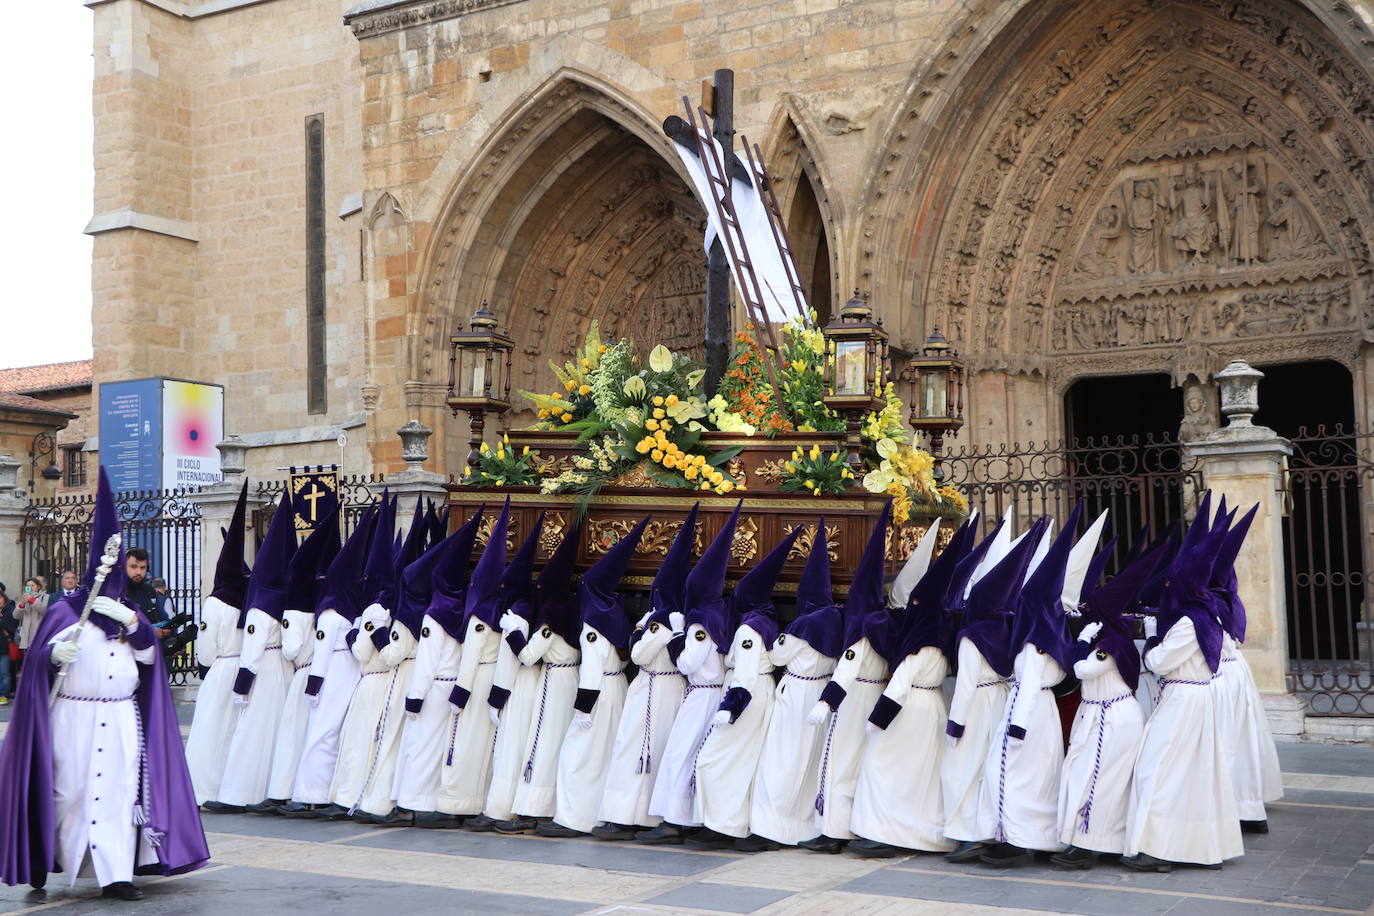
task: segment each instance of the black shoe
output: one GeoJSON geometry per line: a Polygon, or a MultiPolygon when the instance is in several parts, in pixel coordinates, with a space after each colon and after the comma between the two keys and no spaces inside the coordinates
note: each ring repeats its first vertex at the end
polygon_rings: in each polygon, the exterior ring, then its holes
{"type": "Polygon", "coordinates": [[[1267,820],[1240,820],[1240,828],[1243,833],[1258,834],[1267,834],[1269,831],[1267,820]]]}
{"type": "Polygon", "coordinates": [[[636,835],[642,828],[636,826],[608,823],[593,828],[590,835],[596,839],[610,841],[626,841],[635,839],[636,835]]]}
{"type": "Polygon", "coordinates": [[[417,828],[432,829],[457,829],[465,825],[462,817],[434,812],[418,812],[413,814],[412,825],[417,828]]]}
{"type": "Polygon", "coordinates": [[[537,827],[539,822],[533,817],[516,816],[507,821],[501,822],[495,825],[496,832],[507,835],[512,835],[529,833],[537,827]]]}
{"type": "Polygon", "coordinates": [[[780,849],[781,844],[756,834],[751,834],[745,838],[737,839],[734,844],[734,849],[739,852],[752,853],[772,851],[780,849]]]}
{"type": "MultiPolygon", "coordinates": [[[[479,815],[469,818],[461,824],[462,828],[474,832],[490,832],[494,830],[499,821],[484,814],[479,815]]],[[[420,823],[418,816],[416,826],[427,826],[420,823]]],[[[432,815],[437,817],[444,817],[444,815],[432,815]]],[[[423,817],[430,817],[431,815],[423,815],[423,817]]]]}
{"type": "Polygon", "coordinates": [[[798,843],[798,847],[810,850],[830,854],[839,854],[843,848],[843,841],[822,835],[798,843]]]}
{"type": "Polygon", "coordinates": [[[314,816],[320,819],[327,820],[344,820],[352,817],[348,809],[338,804],[331,804],[316,809],[314,816]]]}
{"type": "Polygon", "coordinates": [[[553,821],[537,824],[534,830],[536,836],[551,838],[573,838],[587,836],[584,832],[563,826],[553,821]]]}
{"type": "Polygon", "coordinates": [[[389,827],[406,827],[414,825],[414,816],[411,812],[398,808],[385,815],[370,815],[370,823],[376,826],[389,827]]]}
{"type": "Polygon", "coordinates": [[[1138,871],[1168,873],[1173,870],[1173,863],[1160,859],[1144,853],[1139,853],[1133,856],[1124,856],[1120,859],[1120,863],[1127,868],[1138,871]]]}
{"type": "Polygon", "coordinates": [[[736,838],[729,836],[707,828],[703,828],[684,838],[684,845],[696,849],[713,850],[728,849],[734,846],[736,838]]]}
{"type": "Polygon", "coordinates": [[[1051,861],[1057,868],[1073,870],[1085,870],[1094,868],[1097,864],[1098,853],[1088,850],[1072,846],[1051,856],[1051,861]]]}
{"type": "Polygon", "coordinates": [[[988,844],[979,842],[967,841],[960,841],[955,849],[945,855],[948,862],[959,864],[965,864],[979,861],[982,853],[988,849],[988,844]]]}
{"type": "Polygon", "coordinates": [[[246,806],[244,810],[248,813],[260,815],[275,815],[279,813],[279,809],[287,805],[288,801],[282,800],[268,799],[264,801],[256,804],[246,806]]]}
{"type": "Polygon", "coordinates": [[[650,845],[677,845],[683,843],[685,836],[684,828],[664,822],[655,828],[638,832],[635,837],[636,841],[650,845]]]}
{"type": "MultiPolygon", "coordinates": [[[[242,813],[246,810],[244,806],[229,805],[221,803],[217,801],[207,801],[200,806],[205,812],[219,814],[242,813]]],[[[117,885],[109,885],[113,887],[117,885]]]]}
{"type": "Polygon", "coordinates": [[[894,858],[898,853],[897,847],[887,844],[865,839],[857,839],[849,842],[847,847],[848,851],[862,858],[894,858]]]}
{"type": "Polygon", "coordinates": [[[281,816],[292,818],[313,818],[317,816],[317,806],[293,801],[283,806],[276,811],[281,816]]]}
{"type": "Polygon", "coordinates": [[[29,883],[32,890],[38,892],[42,892],[45,888],[48,877],[48,873],[44,871],[39,872],[35,871],[29,883]]]}
{"type": "Polygon", "coordinates": [[[127,901],[135,901],[144,899],[145,893],[129,882],[116,882],[102,888],[102,896],[127,901]]]}
{"type": "Polygon", "coordinates": [[[1034,852],[1008,843],[1001,843],[982,852],[978,860],[983,864],[998,868],[1012,868],[1032,864],[1034,860],[1034,852]]]}

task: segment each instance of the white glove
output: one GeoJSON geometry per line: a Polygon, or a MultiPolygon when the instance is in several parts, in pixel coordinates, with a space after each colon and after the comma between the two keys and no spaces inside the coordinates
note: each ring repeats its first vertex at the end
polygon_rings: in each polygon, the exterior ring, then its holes
{"type": "Polygon", "coordinates": [[[419,716],[419,712],[407,712],[407,716],[408,720],[413,721],[417,720],[419,716]]]}
{"type": "Polygon", "coordinates": [[[523,633],[527,633],[528,623],[519,615],[517,615],[510,611],[505,611],[500,620],[500,628],[504,634],[518,630],[523,633]]]}
{"type": "Polygon", "coordinates": [[[56,644],[52,649],[50,654],[52,659],[60,665],[68,665],[79,655],[79,648],[77,644],[74,640],[65,640],[56,644]]]}
{"type": "Polygon", "coordinates": [[[233,703],[235,707],[246,707],[249,702],[249,695],[244,694],[233,693],[233,703]]]}
{"type": "Polygon", "coordinates": [[[830,712],[830,707],[824,702],[818,701],[811,709],[807,716],[807,724],[814,726],[818,726],[823,723],[830,712]]]}
{"type": "Polygon", "coordinates": [[[94,599],[92,610],[99,613],[127,628],[136,618],[136,613],[133,609],[126,606],[114,599],[106,596],[99,596],[94,599]]]}
{"type": "Polygon", "coordinates": [[[870,736],[878,734],[882,730],[877,725],[870,721],[865,723],[865,732],[870,736]]]}
{"type": "Polygon", "coordinates": [[[680,633],[685,631],[685,616],[680,612],[675,611],[669,613],[669,619],[670,625],[674,633],[680,633]]]}
{"type": "Polygon", "coordinates": [[[727,726],[731,724],[729,711],[725,710],[719,710],[714,714],[712,722],[713,726],[727,726]]]}
{"type": "Polygon", "coordinates": [[[593,723],[592,714],[579,711],[575,713],[572,721],[572,725],[579,730],[591,730],[593,723]]]}
{"type": "Polygon", "coordinates": [[[1152,615],[1146,615],[1143,619],[1144,632],[1147,639],[1154,638],[1157,634],[1158,621],[1156,616],[1152,615]]]}
{"type": "Polygon", "coordinates": [[[946,740],[947,748],[951,749],[951,750],[955,748],[957,744],[959,739],[951,735],[947,735],[946,740]]]}
{"type": "Polygon", "coordinates": [[[314,695],[308,696],[308,705],[312,708],[318,707],[320,701],[320,697],[318,693],[314,695]]]}
{"type": "Polygon", "coordinates": [[[1103,623],[1099,621],[1095,621],[1086,625],[1080,633],[1078,641],[1091,644],[1103,628],[1103,623]]]}
{"type": "Polygon", "coordinates": [[[492,707],[488,706],[488,710],[489,718],[493,725],[499,726],[500,722],[500,711],[492,707]]]}

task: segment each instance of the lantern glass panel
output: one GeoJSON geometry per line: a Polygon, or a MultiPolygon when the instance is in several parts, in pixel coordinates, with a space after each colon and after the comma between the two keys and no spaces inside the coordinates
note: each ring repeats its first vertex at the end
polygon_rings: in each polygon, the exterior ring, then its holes
{"type": "Polygon", "coordinates": [[[926,370],[920,374],[920,416],[924,418],[942,417],[947,416],[948,408],[947,387],[943,372],[936,370],[926,370]]]}
{"type": "Polygon", "coordinates": [[[866,391],[867,362],[865,341],[836,341],[835,348],[834,395],[863,395],[866,391]]]}
{"type": "Polygon", "coordinates": [[[486,384],[486,349],[462,347],[459,350],[458,387],[459,396],[466,398],[481,398],[485,396],[486,384]]]}

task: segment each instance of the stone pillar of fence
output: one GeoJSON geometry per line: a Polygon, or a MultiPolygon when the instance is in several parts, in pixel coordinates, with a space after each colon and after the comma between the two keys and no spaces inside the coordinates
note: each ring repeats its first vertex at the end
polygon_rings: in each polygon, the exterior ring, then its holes
{"type": "Polygon", "coordinates": [[[0,454],[0,580],[6,583],[12,594],[18,594],[23,567],[20,536],[26,515],[29,494],[19,485],[18,476],[22,463],[8,454],[0,454]]]}
{"type": "Polygon", "coordinates": [[[412,510],[418,498],[432,499],[441,508],[447,500],[446,478],[442,475],[425,469],[424,465],[428,458],[428,440],[434,431],[413,418],[396,432],[402,441],[402,455],[407,465],[404,470],[386,476],[383,482],[370,485],[375,495],[385,489],[392,495],[400,498],[400,510],[397,514],[397,528],[406,528],[409,524],[412,510]]]}
{"type": "MultiPolygon", "coordinates": [[[[245,479],[245,463],[246,447],[236,435],[216,444],[221,453],[222,482],[207,486],[188,496],[189,500],[197,504],[201,512],[201,555],[200,594],[203,599],[209,596],[213,587],[216,565],[224,542],[223,531],[229,524],[245,479]]],[[[251,566],[255,544],[251,534],[252,512],[265,504],[265,500],[257,496],[250,483],[245,524],[249,530],[244,540],[245,559],[251,566]]]]}
{"type": "Polygon", "coordinates": [[[1205,485],[1213,491],[1213,501],[1224,495],[1229,505],[1246,511],[1257,502],[1260,507],[1235,565],[1242,599],[1246,607],[1248,620],[1244,653],[1251,667],[1276,737],[1295,739],[1303,733],[1304,703],[1288,691],[1289,660],[1282,529],[1284,461],[1292,454],[1291,444],[1270,428],[1254,425],[1251,418],[1258,409],[1258,381],[1264,374],[1237,359],[1215,376],[1221,388],[1221,410],[1228,424],[1200,439],[1183,444],[1199,461],[1205,485]]]}

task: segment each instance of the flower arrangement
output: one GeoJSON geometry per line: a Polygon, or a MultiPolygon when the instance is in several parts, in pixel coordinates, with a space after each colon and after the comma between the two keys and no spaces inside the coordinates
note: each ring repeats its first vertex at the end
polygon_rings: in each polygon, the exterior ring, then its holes
{"type": "Polygon", "coordinates": [[[789,418],[778,408],[773,388],[767,379],[762,352],[753,335],[754,326],[751,322],[745,331],[736,333],[734,350],[727,369],[709,406],[711,410],[710,419],[717,429],[726,432],[737,432],[751,436],[760,431],[769,436],[793,430],[793,426],[789,418]]]}
{"type": "Polygon", "coordinates": [[[525,445],[518,451],[509,443],[509,436],[499,439],[495,450],[484,441],[480,446],[476,463],[465,468],[464,475],[457,483],[466,486],[508,486],[533,485],[539,483],[539,473],[535,464],[538,454],[525,445]]]}
{"type": "Polygon", "coordinates": [[[808,451],[799,447],[794,449],[788,461],[783,463],[783,477],[779,488],[788,492],[806,491],[814,495],[835,495],[843,492],[853,484],[855,476],[845,458],[845,452],[838,448],[830,452],[823,452],[818,445],[813,445],[808,451]]]}
{"type": "Polygon", "coordinates": [[[884,437],[876,442],[876,452],[880,460],[877,466],[864,476],[863,485],[869,492],[886,494],[893,499],[893,520],[900,525],[908,520],[914,507],[921,506],[927,513],[953,518],[961,518],[967,515],[968,501],[952,487],[939,488],[934,476],[934,459],[928,452],[914,447],[907,441],[884,437]]]}

